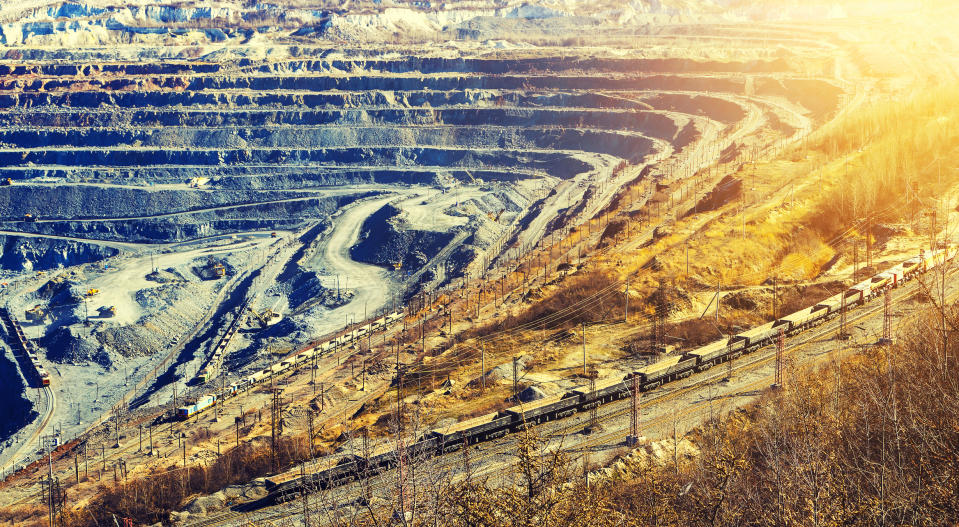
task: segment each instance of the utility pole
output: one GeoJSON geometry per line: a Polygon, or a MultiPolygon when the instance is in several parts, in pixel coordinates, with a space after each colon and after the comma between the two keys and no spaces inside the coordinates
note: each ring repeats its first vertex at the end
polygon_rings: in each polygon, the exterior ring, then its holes
{"type": "Polygon", "coordinates": [[[784,329],[780,326],[777,342],[776,361],[775,380],[774,387],[782,387],[783,377],[783,367],[785,335],[784,329]]]}
{"type": "MultiPolygon", "coordinates": [[[[589,422],[585,432],[590,434],[594,430],[598,423],[597,415],[598,413],[598,405],[592,405],[589,411],[589,422]]],[[[589,391],[591,395],[591,398],[595,399],[595,394],[596,390],[595,385],[595,377],[589,377],[589,391]]]]}
{"type": "Polygon", "coordinates": [[[625,304],[625,312],[624,321],[627,325],[629,320],[628,318],[629,310],[629,277],[627,274],[624,292],[625,304]]]}
{"type": "Polygon", "coordinates": [[[854,276],[853,274],[854,281],[858,280],[859,270],[859,263],[858,244],[858,240],[853,241],[854,247],[853,245],[854,255],[854,276]]]}
{"type": "Polygon", "coordinates": [[[849,337],[846,331],[846,297],[844,291],[841,298],[840,317],[840,321],[838,337],[841,341],[849,337]]]}
{"type": "Polygon", "coordinates": [[[485,344],[481,343],[481,370],[482,368],[481,374],[482,390],[485,394],[486,384],[486,378],[485,355],[485,344]]]}
{"type": "Polygon", "coordinates": [[[584,320],[582,323],[582,341],[583,363],[583,376],[587,375],[587,360],[586,337],[586,324],[584,320]]]}
{"type": "Polygon", "coordinates": [[[513,359],[513,394],[514,400],[518,400],[518,357],[514,356],[513,359]]]}
{"type": "Polygon", "coordinates": [[[54,435],[48,435],[44,437],[48,453],[48,465],[47,494],[48,517],[49,525],[51,527],[55,525],[56,510],[53,474],[52,469],[52,453],[54,441],[54,435]]]}
{"type": "Polygon", "coordinates": [[[778,279],[774,275],[773,280],[774,291],[773,312],[773,319],[779,319],[778,308],[778,303],[779,305],[778,296],[778,279]]]}
{"type": "Polygon", "coordinates": [[[721,299],[721,282],[717,282],[716,305],[715,315],[716,319],[716,325],[718,328],[719,324],[720,303],[721,299]]]}
{"type": "Polygon", "coordinates": [[[880,344],[892,344],[891,333],[891,315],[890,306],[891,302],[890,295],[890,291],[887,287],[884,292],[884,302],[883,325],[883,334],[880,340],[880,344]]]}
{"type": "Polygon", "coordinates": [[[627,446],[633,446],[638,443],[639,433],[639,391],[638,376],[634,375],[632,378],[631,403],[631,422],[630,435],[627,437],[626,442],[627,446]]]}
{"type": "Polygon", "coordinates": [[[272,402],[271,400],[271,441],[270,445],[271,455],[271,466],[274,473],[277,471],[277,423],[279,407],[279,401],[278,397],[279,393],[274,383],[271,387],[272,402]]]}

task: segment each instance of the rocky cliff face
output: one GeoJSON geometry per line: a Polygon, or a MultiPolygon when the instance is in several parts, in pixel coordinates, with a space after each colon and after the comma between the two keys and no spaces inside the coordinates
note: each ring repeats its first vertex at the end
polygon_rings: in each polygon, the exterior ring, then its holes
{"type": "Polygon", "coordinates": [[[26,389],[22,378],[17,370],[18,367],[9,349],[0,346],[0,394],[0,442],[0,451],[7,445],[3,444],[17,431],[36,417],[36,413],[31,402],[23,395],[26,389]]]}
{"type": "Polygon", "coordinates": [[[120,250],[99,245],[68,240],[62,240],[47,238],[34,238],[4,235],[0,235],[0,269],[19,271],[43,270],[98,261],[118,254],[120,250]]]}

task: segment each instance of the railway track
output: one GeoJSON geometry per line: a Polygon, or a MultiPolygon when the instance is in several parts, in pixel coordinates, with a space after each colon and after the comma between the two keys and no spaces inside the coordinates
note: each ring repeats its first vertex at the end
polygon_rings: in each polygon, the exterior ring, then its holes
{"type": "MultiPolygon", "coordinates": [[[[646,399],[640,406],[641,410],[661,405],[720,381],[730,375],[741,375],[760,369],[776,359],[776,352],[770,350],[773,346],[768,345],[749,354],[750,360],[735,359],[728,370],[722,367],[712,368],[712,373],[703,372],[694,376],[695,382],[646,399]]],[[[611,402],[606,413],[600,414],[594,424],[580,412],[562,420],[546,422],[535,427],[542,430],[542,435],[552,438],[560,438],[581,432],[588,426],[607,424],[630,413],[631,400],[627,399],[611,402]],[[549,426],[561,423],[557,428],[549,426]]],[[[839,330],[840,320],[832,317],[811,331],[801,333],[788,340],[783,354],[793,356],[815,345],[830,340],[829,336],[839,330]]],[[[689,404],[678,412],[657,416],[641,423],[640,431],[656,430],[671,420],[682,418],[712,405],[714,397],[689,404]]],[[[470,463],[478,465],[491,458],[509,454],[515,447],[515,435],[507,435],[505,439],[486,444],[482,451],[470,456],[470,463]]],[[[627,432],[619,427],[608,432],[590,435],[587,439],[569,447],[581,450],[620,441],[627,432]]],[[[248,517],[248,512],[233,510],[190,524],[204,527],[226,525],[234,521],[248,517]]],[[[388,470],[371,477],[367,486],[358,490],[380,492],[388,490],[388,486],[395,485],[395,470],[388,470]]],[[[847,319],[847,325],[852,326],[883,312],[882,304],[860,309],[847,319]]],[[[460,463],[461,452],[457,451],[434,458],[434,469],[449,470],[460,463]]],[[[896,305],[914,299],[921,293],[915,281],[906,289],[901,290],[890,299],[896,305]]],[[[770,386],[770,374],[737,388],[739,392],[748,392],[770,386]]],[[[257,522],[287,516],[289,512],[282,511],[257,517],[257,522]]],[[[500,469],[496,464],[490,464],[473,474],[484,475],[500,469]]],[[[801,363],[820,362],[824,357],[814,357],[801,363]]],[[[959,293],[952,293],[948,301],[959,299],[959,293]]],[[[354,488],[363,483],[353,482],[354,488]]],[[[830,357],[836,352],[823,354],[830,357]]],[[[956,274],[954,269],[949,275],[956,274]]]]}
{"type": "Polygon", "coordinates": [[[56,406],[56,395],[49,386],[45,386],[41,388],[44,394],[46,411],[44,416],[35,430],[31,435],[9,458],[5,465],[0,468],[0,473],[4,472],[10,467],[15,465],[22,453],[32,447],[49,424],[53,416],[56,406]]]}

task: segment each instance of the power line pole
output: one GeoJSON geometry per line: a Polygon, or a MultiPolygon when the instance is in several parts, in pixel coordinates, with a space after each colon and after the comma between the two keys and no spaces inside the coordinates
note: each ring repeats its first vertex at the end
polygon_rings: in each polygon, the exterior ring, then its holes
{"type": "Polygon", "coordinates": [[[716,319],[716,326],[719,327],[720,300],[721,302],[721,282],[717,282],[716,305],[715,315],[716,319]]]}
{"type": "Polygon", "coordinates": [[[846,330],[846,322],[847,318],[846,311],[847,309],[845,292],[844,291],[841,298],[840,317],[840,321],[838,337],[841,341],[848,337],[846,330]]]}
{"type": "Polygon", "coordinates": [[[514,400],[518,400],[518,357],[514,356],[513,359],[513,394],[514,400]]]}
{"type": "Polygon", "coordinates": [[[884,302],[883,325],[883,333],[879,343],[883,344],[891,344],[891,315],[890,306],[891,302],[890,295],[890,291],[888,288],[884,290],[884,302]]]}
{"type": "Polygon", "coordinates": [[[271,466],[274,473],[277,471],[277,428],[278,430],[277,424],[279,405],[279,393],[274,383],[271,391],[272,398],[271,405],[271,441],[270,445],[271,455],[271,466]]]}
{"type": "Polygon", "coordinates": [[[55,525],[55,518],[56,514],[55,509],[54,488],[52,466],[52,453],[54,442],[54,435],[45,435],[44,438],[48,452],[48,475],[46,489],[47,490],[45,498],[48,510],[48,525],[52,527],[55,525]]]}
{"type": "Polygon", "coordinates": [[[773,312],[773,319],[779,319],[778,309],[779,305],[778,296],[778,279],[774,275],[773,280],[774,291],[773,312]]]}
{"type": "Polygon", "coordinates": [[[853,240],[854,260],[854,276],[853,274],[854,281],[858,280],[859,270],[859,261],[858,244],[858,240],[853,240]]]}
{"type": "Polygon", "coordinates": [[[785,335],[784,329],[780,326],[777,342],[776,361],[775,380],[774,387],[782,387],[783,377],[783,367],[785,335]]]}
{"type": "Polygon", "coordinates": [[[631,403],[631,431],[626,440],[627,446],[633,446],[638,443],[639,435],[639,391],[638,376],[634,375],[632,378],[631,403]]]}
{"type": "Polygon", "coordinates": [[[587,375],[587,360],[586,337],[586,325],[584,320],[582,323],[582,342],[583,364],[583,376],[587,375]]]}
{"type": "Polygon", "coordinates": [[[629,277],[627,274],[624,292],[625,304],[625,312],[624,321],[627,325],[629,321],[629,277]]]}
{"type": "MultiPolygon", "coordinates": [[[[597,415],[598,411],[598,405],[595,404],[591,406],[589,413],[589,422],[585,432],[590,434],[595,429],[598,423],[597,415]]],[[[591,395],[591,398],[595,399],[595,394],[596,390],[595,385],[595,377],[589,377],[589,391],[591,395]]]]}
{"type": "Polygon", "coordinates": [[[481,344],[481,370],[482,368],[481,374],[482,390],[485,394],[486,384],[486,378],[485,355],[485,344],[481,344]]]}

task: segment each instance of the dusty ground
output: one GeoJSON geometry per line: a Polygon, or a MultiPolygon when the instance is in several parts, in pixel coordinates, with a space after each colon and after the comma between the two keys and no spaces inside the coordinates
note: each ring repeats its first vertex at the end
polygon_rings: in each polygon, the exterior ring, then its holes
{"type": "MultiPolygon", "coordinates": [[[[652,72],[582,70],[578,64],[549,63],[562,71],[528,71],[511,61],[551,56],[562,47],[500,46],[499,42],[463,42],[458,50],[394,49],[375,56],[389,65],[378,69],[351,51],[332,58],[345,61],[309,78],[349,83],[350,105],[317,135],[303,127],[237,141],[203,120],[206,113],[242,122],[236,107],[182,113],[194,122],[159,140],[100,111],[89,118],[121,133],[120,149],[173,151],[172,166],[185,166],[196,127],[209,128],[211,149],[257,155],[270,145],[288,149],[302,141],[347,157],[354,142],[372,152],[365,160],[282,165],[244,166],[245,174],[223,172],[223,162],[204,167],[198,190],[158,165],[128,177],[119,165],[106,182],[82,173],[85,153],[71,136],[57,139],[74,164],[53,177],[29,163],[4,169],[22,184],[35,192],[60,176],[89,192],[149,189],[175,193],[168,210],[153,204],[135,213],[105,205],[98,218],[66,223],[79,209],[68,199],[31,226],[19,218],[36,204],[14,206],[2,232],[49,244],[48,253],[61,250],[57,243],[75,242],[122,251],[108,260],[75,245],[68,250],[100,262],[47,270],[11,273],[6,296],[19,313],[34,304],[38,288],[57,277],[71,280],[74,290],[101,289],[85,307],[117,306],[118,316],[83,326],[82,303],[61,311],[41,331],[71,326],[81,343],[93,343],[89,331],[136,327],[118,335],[139,338],[138,345],[80,346],[80,356],[107,357],[106,365],[56,363],[54,419],[69,438],[126,396],[137,397],[137,409],[122,418],[120,448],[107,425],[87,437],[91,482],[108,481],[113,464],[124,458],[133,478],[150,470],[172,470],[182,459],[182,442],[168,431],[186,432],[187,463],[201,463],[237,440],[233,417],[246,414],[238,440],[261,442],[268,434],[269,394],[260,387],[183,426],[155,418],[172,407],[174,385],[180,402],[211,390],[190,384],[239,300],[252,298],[256,309],[295,304],[298,289],[330,301],[285,314],[282,323],[261,333],[246,324],[233,346],[225,373],[217,382],[227,384],[302,344],[406,298],[411,309],[407,321],[347,352],[320,360],[314,379],[308,369],[280,380],[289,434],[305,431],[307,407],[316,412],[324,447],[342,445],[341,431],[381,422],[394,394],[389,389],[397,359],[413,373],[404,395],[418,407],[426,425],[444,424],[502,406],[512,387],[512,357],[523,356],[520,384],[551,394],[583,385],[582,327],[554,317],[453,345],[450,336],[485,326],[488,330],[559,290],[574,271],[610,273],[613,286],[563,311],[570,318],[586,314],[586,362],[601,378],[630,371],[653,359],[629,347],[649,334],[648,299],[659,275],[672,273],[680,299],[666,320],[673,325],[712,309],[714,283],[722,282],[722,302],[767,302],[771,271],[801,294],[803,287],[847,279],[853,264],[822,239],[788,246],[788,252],[750,260],[743,253],[772,254],[770,240],[793,229],[822,185],[841,179],[857,154],[830,159],[805,147],[811,133],[857,109],[890,86],[874,69],[909,54],[863,60],[844,39],[854,32],[859,51],[879,44],[864,29],[837,21],[824,25],[774,24],[737,37],[718,26],[696,26],[702,36],[687,48],[683,23],[665,24],[654,46],[639,52],[624,48],[619,58],[667,57],[691,65],[690,57],[712,61],[703,73],[676,73],[674,65],[646,65],[652,72]],[[515,69],[507,77],[530,77],[532,84],[472,89],[470,76],[421,66],[436,57],[485,57],[515,69]],[[686,212],[728,174],[745,181],[746,198],[686,217],[686,212]],[[395,251],[355,259],[349,249],[370,236],[401,242],[395,251]],[[214,255],[229,268],[226,280],[203,280],[192,271],[214,255]],[[193,225],[222,225],[195,244],[166,240],[193,225]],[[152,239],[127,240],[120,219],[159,230],[152,239]],[[445,166],[423,147],[480,156],[445,166]],[[163,285],[145,279],[152,265],[186,279],[163,285]],[[140,451],[140,425],[152,424],[156,456],[140,451]],[[418,76],[429,86],[425,91],[380,89],[418,76]],[[820,97],[792,82],[796,76],[835,90],[820,97]],[[770,59],[774,72],[748,72],[741,61],[770,59]],[[480,125],[455,124],[471,111],[488,113],[480,125]],[[632,304],[630,323],[623,323],[619,303],[625,292],[632,304]],[[601,237],[618,220],[627,224],[616,240],[601,237]],[[399,211],[387,221],[372,222],[388,203],[399,211]],[[608,214],[601,212],[628,183],[633,186],[608,214]],[[446,285],[426,302],[412,292],[446,285]],[[414,74],[388,72],[407,57],[414,74]],[[481,157],[503,149],[520,153],[510,158],[481,157]],[[479,394],[484,353],[488,390],[479,394]],[[771,40],[786,58],[779,62],[768,52],[771,40]],[[101,391],[96,405],[76,405],[91,394],[101,391]],[[582,169],[571,175],[559,167],[575,161],[582,169]],[[394,181],[383,181],[394,168],[404,172],[394,181]],[[465,100],[428,99],[441,92],[465,100]],[[338,282],[347,299],[331,299],[338,282]],[[690,274],[683,268],[688,247],[692,262],[690,274]],[[428,389],[449,378],[453,388],[428,389]],[[450,77],[464,83],[443,91],[450,77]],[[392,340],[404,343],[397,356],[392,340]]],[[[649,410],[648,437],[671,433],[664,416],[681,414],[680,434],[702,419],[717,383],[686,392],[672,386],[649,410]]],[[[926,238],[905,225],[876,247],[876,262],[891,262],[915,251],[926,238]]],[[[600,459],[617,449],[627,418],[619,414],[600,436],[570,436],[562,441],[595,448],[600,459]]],[[[770,375],[756,370],[729,382],[730,407],[751,399],[770,375]]],[[[35,474],[12,480],[3,493],[9,504],[33,499],[35,474]]],[[[182,87],[154,89],[146,72],[118,76],[134,90],[174,97],[182,87]]],[[[724,305],[724,323],[746,325],[766,316],[724,305]]],[[[7,150],[46,162],[38,148],[10,135],[7,150]]],[[[491,448],[487,472],[508,461],[509,443],[491,448]]],[[[346,17],[335,25],[335,34],[361,40],[355,21],[346,17]]],[[[221,86],[213,90],[232,101],[251,94],[246,88],[221,86]]],[[[80,504],[89,499],[95,486],[86,482],[73,489],[80,504]]],[[[223,56],[259,53],[240,45],[220,47],[223,56]]],[[[10,88],[28,97],[27,77],[10,80],[10,88]]],[[[317,89],[309,94],[337,102],[338,90],[317,89]]],[[[66,481],[73,465],[66,456],[56,467],[66,481]]],[[[31,117],[6,114],[9,129],[31,117]]],[[[302,61],[290,55],[282,68],[302,68],[302,61]]],[[[577,52],[594,59],[598,49],[583,45],[577,52]]],[[[45,258],[16,259],[39,267],[45,258]]],[[[133,48],[121,48],[110,60],[130,54],[133,48]]],[[[282,74],[283,82],[294,82],[300,73],[282,74]]],[[[90,80],[68,77],[75,88],[90,80]]]]}

